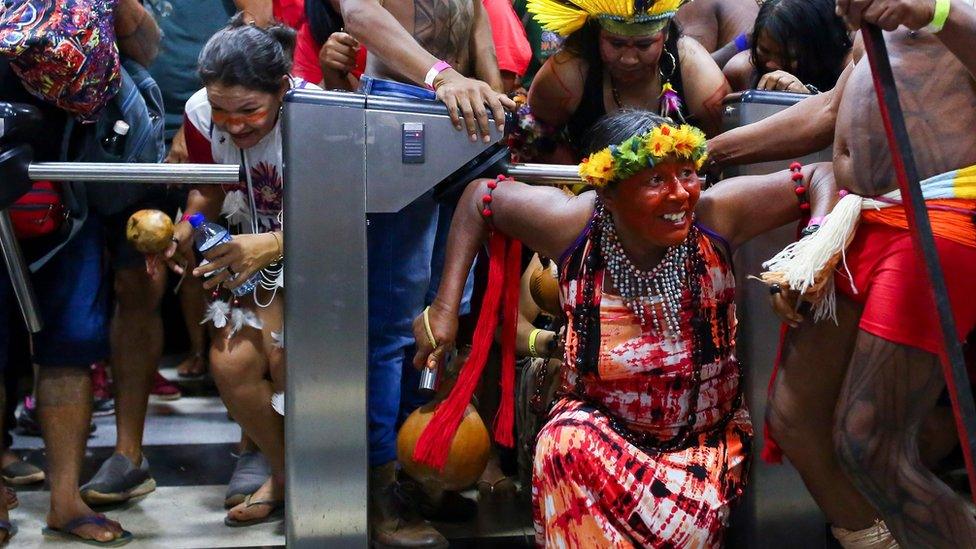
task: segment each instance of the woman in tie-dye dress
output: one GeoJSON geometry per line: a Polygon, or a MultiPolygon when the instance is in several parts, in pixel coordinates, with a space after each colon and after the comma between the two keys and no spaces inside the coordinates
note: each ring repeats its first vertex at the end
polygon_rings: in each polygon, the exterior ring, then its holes
{"type": "Polygon", "coordinates": [[[455,214],[441,288],[428,313],[429,336],[421,315],[415,323],[419,365],[435,363],[452,345],[457,325],[457,308],[470,262],[490,230],[500,230],[547,256],[560,258],[562,307],[567,319],[562,391],[537,439],[532,490],[537,545],[551,547],[709,547],[721,545],[731,505],[744,490],[752,430],[742,398],[741,368],[736,358],[735,280],[731,260],[732,248],[759,234],[800,218],[802,214],[830,211],[833,175],[829,164],[725,181],[702,193],[696,171],[706,158],[704,136],[698,129],[640,111],[620,111],[599,121],[590,132],[587,149],[592,153],[580,167],[580,175],[597,190],[569,198],[556,189],[511,182],[474,181],[469,185],[455,214]]]}

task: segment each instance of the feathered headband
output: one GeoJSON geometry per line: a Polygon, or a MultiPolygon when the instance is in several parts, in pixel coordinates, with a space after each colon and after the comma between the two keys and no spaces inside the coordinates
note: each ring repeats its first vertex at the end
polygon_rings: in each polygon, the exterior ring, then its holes
{"type": "Polygon", "coordinates": [[[687,0],[528,0],[527,9],[542,27],[563,36],[567,36],[579,29],[591,18],[597,19],[603,28],[612,33],[625,36],[639,36],[655,34],[661,30],[687,0]]]}

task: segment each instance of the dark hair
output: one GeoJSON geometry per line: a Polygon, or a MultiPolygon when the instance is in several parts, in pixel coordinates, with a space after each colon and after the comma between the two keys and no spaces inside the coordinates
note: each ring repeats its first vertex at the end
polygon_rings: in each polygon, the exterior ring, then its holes
{"type": "Polygon", "coordinates": [[[762,33],[781,45],[788,66],[783,70],[789,70],[795,64],[795,76],[806,84],[811,84],[823,91],[833,88],[843,69],[845,59],[854,44],[842,19],[835,14],[835,0],[767,0],[760,8],[754,26],[751,53],[752,62],[759,76],[765,73],[759,59],[757,44],[762,33]]]}
{"type": "Polygon", "coordinates": [[[282,77],[287,76],[291,69],[291,61],[295,43],[295,31],[281,23],[265,29],[244,22],[243,13],[239,12],[232,18],[227,26],[216,33],[210,38],[200,53],[198,64],[198,73],[204,85],[218,82],[227,86],[239,85],[245,88],[275,94],[281,87],[282,77]]]}
{"type": "Polygon", "coordinates": [[[634,109],[622,109],[603,116],[584,135],[582,146],[584,158],[611,145],[619,144],[633,135],[646,133],[656,127],[673,122],[650,111],[634,109]]]}
{"type": "MultiPolygon", "coordinates": [[[[562,49],[584,60],[589,66],[589,71],[602,70],[603,66],[603,61],[600,55],[599,42],[601,27],[598,21],[590,18],[582,27],[568,36],[563,43],[562,49]]],[[[673,18],[665,29],[667,33],[667,39],[664,48],[674,56],[677,56],[677,42],[681,35],[681,29],[673,18]]],[[[662,67],[666,74],[673,71],[673,67],[662,67]]],[[[660,63],[670,58],[662,53],[660,63]]]]}
{"type": "Polygon", "coordinates": [[[305,16],[308,23],[308,28],[315,42],[320,46],[326,42],[332,33],[342,30],[344,23],[340,12],[336,11],[332,6],[330,0],[305,0],[305,16]]]}

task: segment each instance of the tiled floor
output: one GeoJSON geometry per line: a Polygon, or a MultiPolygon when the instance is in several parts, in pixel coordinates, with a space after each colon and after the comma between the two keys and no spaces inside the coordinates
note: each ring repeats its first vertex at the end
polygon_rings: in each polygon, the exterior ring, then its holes
{"type": "MultiPolygon", "coordinates": [[[[234,465],[233,451],[240,437],[239,427],[228,419],[226,410],[211,386],[204,382],[183,383],[186,397],[170,402],[152,401],[145,436],[145,451],[158,486],[156,491],[136,501],[104,510],[110,518],[119,520],[137,539],[126,547],[190,548],[280,546],[285,542],[283,524],[279,522],[246,528],[231,528],[224,526],[223,494],[234,465]]],[[[442,524],[437,526],[457,548],[530,547],[531,525],[527,508],[514,502],[481,504],[478,518],[464,524],[442,524]]],[[[21,504],[10,516],[20,528],[12,547],[76,547],[80,545],[43,539],[41,533],[49,495],[45,486],[17,488],[21,504]]],[[[88,479],[112,452],[115,438],[115,416],[95,418],[97,429],[89,441],[82,479],[88,479]]],[[[40,438],[16,435],[13,448],[32,463],[44,467],[43,443],[40,438]]],[[[164,370],[164,376],[173,377],[173,370],[164,370]]]]}

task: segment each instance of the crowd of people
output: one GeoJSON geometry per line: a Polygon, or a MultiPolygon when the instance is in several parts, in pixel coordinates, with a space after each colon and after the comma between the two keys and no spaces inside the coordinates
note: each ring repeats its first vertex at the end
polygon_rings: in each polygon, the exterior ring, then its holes
{"type": "MultiPolygon", "coordinates": [[[[778,254],[765,274],[772,310],[785,324],[777,376],[771,384],[763,457],[789,457],[843,547],[976,547],[976,517],[932,470],[957,444],[940,368],[941,335],[925,272],[916,260],[858,28],[867,22],[884,28],[961,342],[976,329],[976,304],[965,291],[976,275],[976,10],[968,0],[481,0],[6,0],[0,7],[0,101],[31,105],[44,119],[37,132],[24,138],[41,161],[239,164],[239,185],[141,186],[38,182],[9,211],[30,269],[45,327],[29,337],[18,321],[11,282],[0,274],[0,364],[6,383],[0,429],[31,423],[45,441],[47,471],[19,459],[6,434],[0,468],[6,484],[50,482],[46,536],[98,545],[121,545],[135,537],[97,507],[149,494],[157,487],[142,447],[150,394],[178,399],[179,388],[161,377],[163,299],[178,300],[189,343],[180,376],[210,375],[242,438],[225,499],[227,527],[243,527],[282,519],[285,499],[284,177],[280,111],[290,89],[323,89],[355,94],[364,75],[429,88],[467,139],[490,142],[509,114],[518,118],[508,139],[515,160],[579,165],[580,182],[565,188],[533,186],[504,178],[472,181],[452,204],[424,195],[396,214],[369,214],[368,510],[372,543],[381,547],[447,547],[448,541],[429,520],[467,520],[478,510],[475,502],[412,477],[398,465],[397,433],[405,418],[429,399],[416,391],[420,369],[436,368],[456,377],[467,357],[485,367],[480,385],[443,385],[434,422],[453,398],[466,405],[474,391],[481,416],[496,417],[498,440],[476,485],[481,499],[525,497],[541,547],[721,547],[732,509],[747,487],[753,432],[736,351],[735,248],[789,222],[798,224],[798,243],[778,254]],[[747,88],[810,95],[794,106],[755,124],[723,131],[723,99],[747,88]],[[142,255],[126,239],[126,223],[133,211],[162,210],[175,221],[170,246],[156,258],[142,255]],[[117,430],[115,451],[86,483],[80,478],[92,413],[114,408],[117,430]],[[521,241],[519,298],[493,283],[507,250],[504,237],[521,241]],[[479,311],[519,302],[510,336],[478,324],[479,311]],[[722,168],[760,161],[783,161],[783,169],[772,174],[721,179],[722,168]],[[205,220],[227,228],[234,238],[199,250],[195,238],[205,220]],[[791,160],[833,145],[833,161],[804,166],[791,160]],[[13,419],[21,378],[32,380],[19,419],[13,419]],[[520,357],[516,384],[508,377],[506,352],[520,357]],[[827,250],[827,266],[804,253],[827,250]]],[[[0,545],[11,540],[16,493],[7,487],[0,498],[0,545]]],[[[414,458],[437,462],[422,436],[414,458]]]]}

